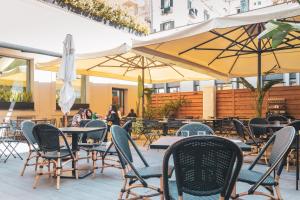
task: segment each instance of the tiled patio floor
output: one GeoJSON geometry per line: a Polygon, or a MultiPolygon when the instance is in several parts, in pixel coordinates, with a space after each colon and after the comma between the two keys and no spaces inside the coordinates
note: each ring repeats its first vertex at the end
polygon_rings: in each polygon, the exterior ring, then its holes
{"type": "MultiPolygon", "coordinates": [[[[32,189],[32,187],[34,176],[34,172],[33,167],[28,167],[23,178],[19,175],[23,162],[19,159],[15,159],[11,158],[7,163],[0,162],[0,200],[39,200],[43,199],[52,200],[96,200],[116,200],[122,183],[121,175],[119,170],[111,168],[105,170],[102,175],[99,170],[95,179],[91,176],[84,179],[77,180],[69,179],[61,179],[61,190],[55,190],[55,179],[44,177],[41,178],[37,189],[32,189]]],[[[287,200],[300,200],[300,191],[295,191],[295,171],[288,172],[284,171],[282,175],[281,182],[282,196],[287,200]]],[[[143,152],[149,163],[154,165],[162,163],[163,151],[151,150],[147,150],[143,147],[143,152]]],[[[239,191],[247,189],[247,185],[238,183],[238,189],[239,191]]],[[[267,199],[261,197],[253,196],[243,199],[267,199]]],[[[258,170],[263,170],[265,166],[260,166],[258,170]]],[[[158,184],[157,180],[153,182],[158,184]]],[[[156,200],[160,198],[152,198],[156,200]]]]}

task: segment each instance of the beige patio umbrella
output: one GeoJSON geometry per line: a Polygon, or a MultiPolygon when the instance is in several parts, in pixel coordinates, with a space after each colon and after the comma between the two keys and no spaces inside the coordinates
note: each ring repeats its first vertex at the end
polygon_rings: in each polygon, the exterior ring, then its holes
{"type": "Polygon", "coordinates": [[[189,62],[201,65],[208,70],[213,70],[226,77],[245,77],[258,75],[260,81],[261,79],[261,74],[269,72],[278,73],[300,72],[299,58],[300,54],[300,32],[294,32],[289,33],[283,43],[275,49],[272,49],[270,39],[259,40],[257,36],[265,29],[264,24],[271,20],[276,19],[287,22],[300,23],[300,6],[297,4],[281,4],[283,5],[274,6],[245,13],[213,19],[205,22],[151,35],[147,38],[134,41],[134,49],[145,55],[153,55],[159,60],[169,61],[176,60],[178,65],[189,62]]]}
{"type": "MultiPolygon", "coordinates": [[[[132,81],[137,81],[139,75],[142,77],[142,82],[151,84],[158,83],[162,83],[178,81],[197,80],[208,80],[215,79],[214,77],[197,72],[187,68],[181,67],[171,63],[172,62],[166,63],[155,60],[154,56],[145,57],[134,52],[121,53],[123,50],[128,52],[128,48],[121,47],[104,52],[82,55],[78,55],[75,63],[77,69],[77,73],[83,75],[104,77],[132,81]]],[[[60,63],[60,58],[51,62],[38,64],[38,69],[52,71],[57,71],[60,63]]],[[[142,105],[144,101],[142,97],[142,105]]]]}

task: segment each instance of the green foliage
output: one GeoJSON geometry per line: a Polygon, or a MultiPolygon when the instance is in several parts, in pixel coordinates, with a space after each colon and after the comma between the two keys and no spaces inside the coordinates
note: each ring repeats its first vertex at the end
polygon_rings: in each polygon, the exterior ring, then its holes
{"type": "Polygon", "coordinates": [[[266,94],[273,86],[277,84],[282,83],[282,81],[280,80],[271,80],[266,83],[262,88],[254,88],[245,78],[241,77],[239,79],[242,84],[251,91],[252,95],[253,94],[255,98],[256,117],[262,117],[262,111],[264,100],[266,94]]]}
{"type": "Polygon", "coordinates": [[[164,117],[171,117],[176,116],[180,108],[188,104],[188,101],[182,97],[179,97],[181,98],[175,100],[171,100],[163,105],[160,110],[160,115],[164,117]]]}
{"type": "Polygon", "coordinates": [[[132,131],[134,134],[141,135],[143,134],[144,127],[143,126],[143,120],[141,118],[137,118],[135,122],[133,122],[132,127],[132,131]]]}
{"type": "MultiPolygon", "coordinates": [[[[147,25],[139,24],[136,19],[132,16],[128,15],[128,13],[124,11],[120,8],[113,8],[105,3],[104,1],[96,0],[53,0],[53,4],[54,3],[75,13],[83,15],[96,21],[101,21],[117,28],[126,28],[139,34],[148,34],[149,31],[147,25]]],[[[47,2],[49,0],[43,0],[47,2]]]]}
{"type": "Polygon", "coordinates": [[[9,86],[0,86],[0,101],[5,102],[13,102],[11,101],[20,102],[32,102],[32,94],[28,92],[27,93],[23,87],[23,92],[19,92],[13,91],[11,87],[9,86]]]}

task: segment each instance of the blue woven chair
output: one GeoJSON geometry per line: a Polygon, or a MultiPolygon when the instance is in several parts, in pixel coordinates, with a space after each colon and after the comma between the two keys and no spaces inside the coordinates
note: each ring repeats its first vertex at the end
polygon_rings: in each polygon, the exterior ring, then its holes
{"type": "Polygon", "coordinates": [[[250,120],[248,125],[249,127],[249,129],[253,135],[257,138],[266,139],[269,130],[266,128],[264,128],[252,126],[252,124],[269,124],[269,123],[266,119],[262,118],[253,118],[251,119],[250,120]]]}
{"type": "Polygon", "coordinates": [[[294,139],[295,135],[295,129],[290,126],[283,128],[276,132],[274,134],[265,145],[248,169],[242,169],[238,178],[238,181],[250,184],[251,188],[248,191],[233,195],[235,198],[247,195],[262,195],[268,197],[272,199],[282,199],[281,194],[280,196],[279,179],[283,168],[284,162],[284,158],[286,158],[287,154],[294,139]],[[254,169],[256,165],[261,158],[270,146],[272,143],[272,148],[270,156],[268,163],[268,168],[265,172],[255,171],[254,169]],[[271,193],[268,193],[257,191],[257,188],[261,186],[271,193]],[[274,194],[274,188],[276,193],[276,197],[274,194]],[[271,175],[274,171],[274,177],[271,175]]]}
{"type": "MultiPolygon", "coordinates": [[[[121,169],[120,163],[118,158],[118,154],[116,150],[113,142],[107,143],[101,142],[103,143],[99,146],[95,147],[92,149],[93,155],[92,154],[93,164],[93,176],[95,176],[95,173],[98,168],[101,168],[101,173],[103,173],[105,168],[112,167],[116,168],[121,169]],[[102,161],[102,166],[100,167],[98,167],[96,163],[98,159],[102,161]]],[[[130,130],[132,125],[132,121],[130,120],[126,122],[122,127],[128,134],[130,130]]]]}
{"type": "MultiPolygon", "coordinates": [[[[124,183],[120,192],[118,199],[122,199],[125,192],[126,196],[126,199],[132,199],[127,197],[133,196],[132,200],[133,199],[142,199],[160,195],[161,199],[163,199],[162,183],[160,187],[157,187],[149,184],[146,180],[152,178],[160,179],[162,181],[162,166],[149,166],[149,165],[139,150],[137,146],[126,131],[120,126],[115,125],[111,127],[111,129],[113,142],[117,150],[121,164],[124,177],[124,183]],[[140,160],[142,161],[143,167],[135,168],[134,162],[130,146],[131,145],[136,152],[140,160]],[[154,192],[143,194],[139,194],[133,191],[139,188],[147,188],[154,192]]],[[[169,174],[171,177],[172,170],[169,166],[169,174]]]]}
{"type": "Polygon", "coordinates": [[[215,136],[194,136],[192,137],[187,137],[175,143],[169,147],[164,156],[163,163],[163,172],[164,194],[166,200],[183,200],[217,200],[221,199],[228,200],[232,192],[240,170],[243,162],[243,156],[239,147],[233,142],[227,139],[215,136]],[[177,180],[170,180],[168,175],[169,161],[171,156],[173,157],[176,179],[177,180]]]}
{"type": "Polygon", "coordinates": [[[73,171],[77,180],[78,176],[77,163],[78,159],[77,152],[73,152],[70,147],[64,134],[57,128],[52,125],[48,124],[38,124],[33,127],[33,135],[38,145],[39,149],[38,154],[39,158],[38,166],[39,170],[36,173],[33,188],[37,188],[36,187],[41,175],[48,175],[49,177],[53,174],[56,178],[56,188],[59,189],[60,187],[60,177],[62,171],[73,171]],[[67,162],[71,161],[74,163],[74,167],[67,169],[63,168],[67,162]],[[50,172],[50,164],[53,163],[54,172],[50,172]],[[48,172],[43,172],[43,167],[48,165],[48,172]],[[64,143],[64,147],[61,146],[60,141],[60,137],[64,143]]]}
{"type": "Polygon", "coordinates": [[[205,135],[213,135],[215,134],[213,130],[208,126],[199,122],[194,122],[187,124],[183,126],[176,132],[176,136],[182,136],[186,137],[188,136],[205,135]]]}
{"type": "Polygon", "coordinates": [[[104,121],[98,120],[91,120],[86,122],[84,127],[102,128],[102,127],[106,129],[90,132],[86,134],[86,142],[77,143],[80,148],[81,149],[87,152],[87,157],[82,157],[79,159],[83,159],[87,158],[87,162],[89,162],[89,158],[93,157],[91,155],[90,157],[90,152],[92,152],[94,148],[101,145],[103,141],[106,136],[107,132],[107,125],[104,121]],[[92,142],[89,142],[90,141],[92,142]]]}
{"type": "Polygon", "coordinates": [[[27,158],[25,161],[24,166],[22,169],[21,174],[21,176],[23,176],[26,168],[28,166],[35,166],[35,172],[37,169],[37,164],[39,157],[37,145],[37,143],[33,135],[33,128],[35,125],[36,124],[31,121],[27,120],[21,123],[21,127],[22,133],[25,138],[28,145],[29,151],[27,158]],[[30,160],[36,158],[35,163],[29,163],[30,160]]]}

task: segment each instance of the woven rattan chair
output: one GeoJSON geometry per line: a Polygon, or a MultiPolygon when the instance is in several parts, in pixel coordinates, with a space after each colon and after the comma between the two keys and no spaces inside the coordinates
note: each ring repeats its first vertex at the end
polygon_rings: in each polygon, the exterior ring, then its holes
{"type": "Polygon", "coordinates": [[[87,152],[87,157],[80,157],[80,159],[88,158],[87,159],[88,163],[90,158],[93,156],[90,156],[90,152],[92,152],[94,148],[101,145],[103,141],[106,136],[107,132],[107,125],[104,121],[98,120],[88,120],[90,121],[85,121],[85,123],[84,127],[100,128],[104,128],[106,129],[86,133],[86,135],[83,135],[81,141],[83,142],[78,143],[79,148],[87,152]],[[85,141],[83,141],[83,137],[85,137],[85,141]]]}
{"type": "MultiPolygon", "coordinates": [[[[295,138],[292,144],[290,149],[291,149],[289,154],[287,158],[287,171],[289,171],[289,165],[293,152],[297,150],[297,143],[296,138],[297,140],[296,136],[297,137],[296,135],[295,138]]],[[[300,120],[296,120],[292,122],[288,125],[294,127],[295,129],[296,134],[298,133],[299,135],[300,127],[300,120]]],[[[296,165],[296,159],[294,159],[295,163],[294,161],[294,165],[296,165]]],[[[298,151],[300,150],[300,146],[298,146],[298,151]]]]}
{"type": "Polygon", "coordinates": [[[143,133],[146,139],[145,143],[142,145],[145,146],[148,144],[150,146],[153,142],[155,140],[161,136],[160,131],[160,125],[158,121],[156,120],[143,120],[143,133]]]}
{"type": "MultiPolygon", "coordinates": [[[[125,130],[119,126],[114,125],[111,129],[112,137],[113,141],[115,145],[119,155],[123,173],[124,177],[124,183],[120,192],[118,199],[122,199],[125,192],[126,196],[126,199],[142,199],[160,195],[161,199],[163,199],[162,182],[160,186],[161,187],[157,187],[149,184],[146,180],[152,178],[160,179],[162,181],[162,167],[160,166],[149,166],[149,165],[139,150],[137,146],[125,130]],[[130,146],[131,145],[136,152],[140,160],[142,161],[143,167],[135,168],[134,162],[130,146]],[[140,188],[147,188],[154,192],[142,194],[137,194],[134,190],[140,188]],[[134,198],[129,198],[132,196],[134,198]]],[[[169,176],[172,172],[171,168],[169,168],[169,176]]]]}
{"type": "Polygon", "coordinates": [[[241,193],[237,195],[232,195],[235,197],[239,197],[247,195],[262,195],[274,199],[282,199],[280,192],[279,183],[279,178],[281,174],[283,167],[284,163],[283,161],[294,139],[295,135],[295,129],[290,126],[283,128],[273,134],[273,135],[265,145],[248,169],[242,169],[238,178],[238,181],[250,184],[251,188],[247,191],[241,193]],[[265,172],[255,171],[254,168],[265,152],[272,143],[272,148],[269,161],[268,162],[268,168],[265,172]],[[260,192],[256,189],[261,186],[271,193],[260,192]],[[276,195],[274,195],[274,187],[275,189],[276,195]],[[271,175],[274,171],[274,177],[271,175]]]}
{"type": "Polygon", "coordinates": [[[205,135],[214,135],[214,131],[208,126],[199,122],[193,122],[188,124],[187,124],[183,126],[176,132],[176,136],[182,136],[186,137],[188,136],[205,135]]]}
{"type": "Polygon", "coordinates": [[[36,187],[41,175],[48,175],[49,177],[53,174],[56,178],[56,188],[59,189],[60,187],[60,176],[63,171],[74,171],[76,179],[78,179],[77,160],[77,152],[72,152],[63,133],[57,128],[49,124],[39,124],[34,126],[33,131],[33,135],[38,145],[39,149],[38,154],[39,158],[38,165],[39,171],[38,169],[35,176],[35,180],[32,188],[36,188],[36,187]],[[64,169],[63,166],[71,161],[74,163],[74,168],[64,169]],[[48,165],[48,172],[43,172],[43,167],[48,165]],[[60,142],[60,138],[62,139],[64,144],[64,148],[61,147],[60,142]],[[53,163],[54,171],[50,171],[50,164],[53,163]]]}
{"type": "Polygon", "coordinates": [[[255,138],[253,134],[250,132],[248,128],[244,126],[244,125],[241,121],[237,119],[233,119],[233,123],[235,128],[238,135],[243,141],[245,143],[248,145],[254,146],[259,150],[262,144],[263,144],[263,140],[262,140],[259,138],[255,138]]]}
{"type": "Polygon", "coordinates": [[[277,121],[282,122],[286,122],[284,123],[288,122],[288,118],[284,117],[286,116],[278,115],[272,115],[268,117],[267,120],[267,121],[271,123],[277,121]]]}
{"type": "Polygon", "coordinates": [[[28,155],[26,159],[23,167],[21,172],[21,176],[23,176],[26,168],[28,166],[35,166],[35,172],[37,169],[37,164],[39,157],[37,145],[37,143],[33,135],[33,128],[35,125],[36,124],[31,121],[26,120],[21,123],[21,128],[23,136],[25,137],[28,145],[29,151],[28,155]],[[35,159],[35,163],[29,163],[31,159],[35,159]]]}
{"type": "MultiPolygon", "coordinates": [[[[103,173],[104,169],[110,167],[119,168],[117,169],[122,169],[118,158],[118,154],[116,150],[113,142],[106,142],[108,143],[103,143],[99,146],[95,147],[92,149],[93,153],[92,157],[93,161],[93,176],[95,176],[95,173],[98,168],[101,168],[101,173],[103,173]],[[101,167],[98,167],[96,163],[98,159],[102,161],[102,163],[101,167]]],[[[128,133],[128,135],[132,125],[132,121],[130,120],[126,122],[122,127],[122,128],[128,133]]]]}
{"type": "Polygon", "coordinates": [[[234,187],[236,181],[243,162],[243,156],[239,147],[233,142],[227,139],[215,136],[195,136],[182,139],[169,147],[165,154],[163,162],[163,172],[164,194],[166,200],[184,199],[185,200],[214,200],[223,199],[228,200],[234,187]],[[169,160],[171,156],[173,156],[176,180],[170,180],[168,176],[169,160]]]}
{"type": "Polygon", "coordinates": [[[251,119],[250,120],[248,125],[249,127],[249,129],[253,135],[257,138],[265,139],[267,135],[268,131],[268,129],[266,128],[264,128],[252,126],[252,124],[267,124],[269,123],[266,119],[262,118],[253,118],[251,119]]]}

